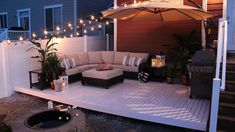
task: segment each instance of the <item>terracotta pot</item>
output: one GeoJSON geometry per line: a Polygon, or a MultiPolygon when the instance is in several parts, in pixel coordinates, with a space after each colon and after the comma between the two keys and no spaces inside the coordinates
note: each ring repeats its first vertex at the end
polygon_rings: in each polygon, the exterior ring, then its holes
{"type": "Polygon", "coordinates": [[[173,84],[173,78],[171,77],[167,77],[167,80],[166,80],[168,84],[173,84]]]}
{"type": "Polygon", "coordinates": [[[181,83],[184,85],[188,86],[189,84],[189,80],[187,75],[181,75],[181,83]]]}

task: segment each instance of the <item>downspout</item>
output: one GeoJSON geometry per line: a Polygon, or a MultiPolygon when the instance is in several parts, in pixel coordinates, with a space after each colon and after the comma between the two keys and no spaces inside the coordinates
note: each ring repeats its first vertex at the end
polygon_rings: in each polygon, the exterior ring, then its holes
{"type": "MultiPolygon", "coordinates": [[[[114,51],[117,51],[117,19],[114,19],[114,51]]],[[[114,8],[118,7],[117,6],[117,0],[114,0],[114,8]]]]}
{"type": "Polygon", "coordinates": [[[79,1],[75,0],[74,1],[74,36],[76,36],[77,32],[77,23],[78,25],[77,20],[77,2],[79,1]]]}

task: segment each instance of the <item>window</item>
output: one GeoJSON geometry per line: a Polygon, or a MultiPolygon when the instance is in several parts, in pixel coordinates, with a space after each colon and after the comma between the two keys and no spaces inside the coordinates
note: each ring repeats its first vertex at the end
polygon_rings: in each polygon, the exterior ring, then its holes
{"type": "Polygon", "coordinates": [[[2,29],[7,28],[8,24],[7,26],[7,13],[0,13],[0,29],[2,29]]]}
{"type": "Polygon", "coordinates": [[[18,17],[18,26],[23,28],[25,30],[30,30],[30,9],[21,9],[23,10],[19,10],[17,11],[18,17]]]}
{"type": "Polygon", "coordinates": [[[62,27],[62,5],[56,5],[52,6],[48,6],[44,8],[45,12],[45,27],[47,31],[55,31],[57,26],[62,27]]]}

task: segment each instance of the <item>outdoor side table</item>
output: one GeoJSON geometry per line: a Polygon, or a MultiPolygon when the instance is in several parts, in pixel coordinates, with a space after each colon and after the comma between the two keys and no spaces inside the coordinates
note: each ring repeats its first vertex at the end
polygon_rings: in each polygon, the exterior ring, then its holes
{"type": "Polygon", "coordinates": [[[167,73],[167,67],[165,66],[161,67],[152,67],[150,68],[150,72],[151,78],[150,79],[154,81],[157,81],[162,82],[166,79],[167,73]]]}
{"type": "Polygon", "coordinates": [[[46,76],[43,72],[42,74],[42,70],[40,69],[36,70],[29,71],[30,86],[31,89],[32,87],[39,88],[41,90],[45,89],[46,87],[46,76]],[[34,73],[37,77],[37,81],[35,82],[33,82],[32,74],[33,75],[34,73]]]}

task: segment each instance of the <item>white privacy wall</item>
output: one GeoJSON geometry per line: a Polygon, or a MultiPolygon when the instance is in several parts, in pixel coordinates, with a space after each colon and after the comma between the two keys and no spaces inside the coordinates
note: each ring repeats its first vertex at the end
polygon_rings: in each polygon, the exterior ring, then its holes
{"type": "MultiPolygon", "coordinates": [[[[40,63],[38,63],[36,59],[29,58],[32,56],[37,54],[38,53],[34,50],[26,51],[31,47],[30,42],[25,41],[23,42],[13,42],[9,45],[6,41],[3,41],[0,45],[0,98],[12,95],[14,92],[14,87],[17,86],[24,84],[29,84],[29,76],[28,71],[38,69],[40,68],[40,63]]],[[[87,51],[93,51],[106,50],[106,37],[98,37],[94,36],[92,37],[84,36],[86,37],[65,38],[61,38],[53,39],[53,43],[54,42],[60,43],[54,47],[57,48],[59,53],[66,54],[87,51]]],[[[41,40],[39,41],[42,45],[46,43],[46,40],[41,40]]]]}

